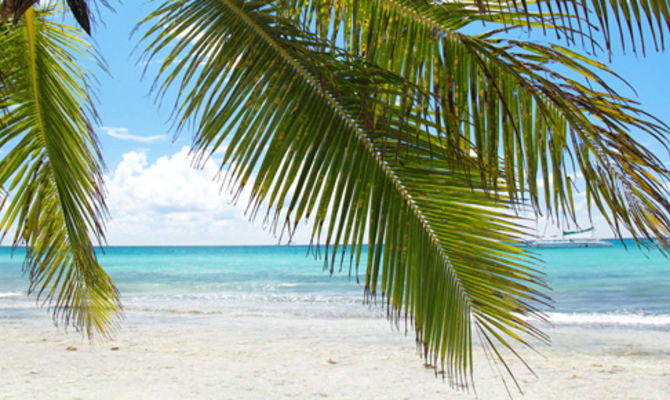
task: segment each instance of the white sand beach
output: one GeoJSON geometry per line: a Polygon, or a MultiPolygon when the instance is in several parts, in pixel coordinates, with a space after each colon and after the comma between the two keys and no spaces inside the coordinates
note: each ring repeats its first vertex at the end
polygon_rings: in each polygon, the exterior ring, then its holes
{"type": "MultiPolygon", "coordinates": [[[[480,350],[476,349],[476,393],[455,391],[430,369],[424,368],[415,348],[413,337],[391,329],[387,321],[373,318],[331,319],[258,315],[154,314],[129,311],[115,340],[91,345],[75,333],[66,334],[51,325],[44,313],[34,311],[35,316],[14,318],[0,315],[0,399],[315,399],[504,399],[508,395],[480,350]]],[[[513,398],[537,399],[667,399],[670,392],[670,331],[625,328],[571,328],[550,329],[554,345],[539,348],[542,356],[526,351],[522,352],[537,374],[533,376],[517,366],[516,370],[525,395],[512,391],[513,398]]]]}

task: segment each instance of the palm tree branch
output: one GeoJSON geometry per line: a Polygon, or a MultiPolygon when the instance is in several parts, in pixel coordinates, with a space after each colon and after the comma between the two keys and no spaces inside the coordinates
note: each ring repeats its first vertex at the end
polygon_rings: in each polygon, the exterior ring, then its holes
{"type": "MultiPolygon", "coordinates": [[[[332,96],[327,90],[321,90],[320,94],[330,106],[334,108],[340,117],[344,119],[351,129],[355,132],[358,139],[361,143],[370,153],[383,170],[386,175],[393,183],[402,196],[415,213],[417,218],[422,219],[420,210],[416,207],[405,189],[392,171],[381,158],[381,156],[376,152],[373,144],[352,118],[332,96]]],[[[255,32],[259,35],[287,62],[308,82],[316,88],[324,87],[310,74],[305,70],[297,60],[293,57],[272,37],[245,13],[242,8],[236,5],[235,2],[227,0],[221,0],[246,23],[253,27],[255,32]]],[[[421,222],[427,227],[427,222],[421,222]]],[[[436,237],[431,239],[437,242],[436,237]]]]}
{"type": "MultiPolygon", "coordinates": [[[[583,159],[575,165],[590,172],[595,168],[588,159],[602,165],[606,156],[612,165],[630,165],[633,159],[638,166],[614,175],[618,179],[638,183],[645,188],[631,193],[643,193],[655,199],[657,206],[649,208],[649,212],[667,216],[669,209],[662,207],[663,185],[655,182],[650,186],[643,183],[649,171],[665,182],[670,175],[654,154],[644,149],[630,135],[631,129],[639,130],[653,137],[667,149],[667,126],[636,107],[636,103],[616,93],[600,75],[604,73],[619,78],[605,65],[559,45],[545,46],[529,42],[463,35],[442,24],[448,6],[411,1],[380,0],[375,2],[351,3],[290,2],[303,12],[291,13],[304,19],[298,23],[305,26],[327,27],[335,33],[341,24],[347,33],[342,37],[351,51],[382,67],[393,71],[434,94],[428,110],[434,112],[437,132],[435,140],[441,140],[442,134],[466,158],[469,151],[477,151],[481,166],[477,169],[491,171],[487,186],[495,190],[496,178],[504,173],[508,186],[508,196],[515,201],[524,201],[527,190],[536,213],[553,212],[557,220],[562,212],[574,217],[573,193],[566,162],[576,156],[583,159]],[[553,175],[554,185],[545,185],[544,196],[537,192],[537,167],[541,170],[545,182],[553,175]],[[572,72],[566,75],[546,65],[551,62],[572,72]],[[573,144],[586,144],[588,152],[577,152],[573,144]],[[525,104],[533,109],[532,114],[521,110],[515,103],[525,104]],[[505,143],[503,154],[499,155],[495,143],[505,143]],[[587,82],[582,85],[571,74],[587,82]],[[544,207],[540,207],[540,197],[544,197],[544,207]],[[535,135],[539,140],[527,140],[535,135]]],[[[610,200],[596,203],[602,213],[614,212],[613,227],[617,230],[617,221],[627,218],[625,203],[611,210],[604,204],[618,205],[610,200]]],[[[669,228],[668,224],[646,223],[640,226],[644,236],[662,237],[669,228]]],[[[607,198],[612,194],[590,190],[587,194],[607,198]]],[[[417,98],[415,112],[422,113],[418,105],[426,102],[417,98]]],[[[443,156],[452,157],[460,154],[452,150],[443,156]]],[[[324,37],[336,35],[325,31],[324,37]]]]}
{"type": "Polygon", "coordinates": [[[221,166],[230,168],[227,183],[241,188],[253,181],[249,212],[252,218],[266,205],[272,226],[283,220],[282,227],[294,232],[298,221],[314,218],[313,238],[319,241],[325,225],[326,247],[334,245],[329,258],[331,272],[338,247],[349,250],[352,262],[357,268],[365,235],[369,246],[365,281],[367,294],[371,300],[381,293],[395,319],[402,313],[413,315],[417,337],[425,347],[425,357],[449,363],[448,374],[453,383],[465,383],[471,373],[471,307],[478,308],[506,328],[542,337],[536,330],[503,310],[508,306],[526,315],[541,315],[534,304],[544,298],[529,286],[542,285],[542,280],[527,265],[528,256],[505,241],[515,241],[511,233],[522,229],[500,210],[504,199],[494,200],[476,187],[457,166],[430,159],[430,142],[425,139],[433,122],[405,113],[411,109],[389,103],[388,98],[420,88],[368,63],[351,61],[345,52],[300,30],[279,16],[282,11],[262,2],[209,1],[205,2],[168,2],[149,18],[157,20],[144,39],[153,38],[146,49],[149,60],[172,43],[155,85],[163,95],[169,85],[180,81],[176,119],[182,124],[197,120],[194,149],[197,161],[208,158],[225,145],[221,166]],[[450,191],[423,181],[422,176],[439,177],[455,189],[450,191]],[[387,144],[400,146],[407,155],[401,159],[383,149],[387,144]],[[407,164],[415,157],[424,160],[410,169],[407,164]],[[497,287],[503,298],[492,294],[490,287],[497,287]],[[477,271],[481,271],[492,280],[483,280],[477,271]],[[481,227],[471,225],[477,220],[481,227]]]}
{"type": "MultiPolygon", "coordinates": [[[[94,4],[93,9],[98,3],[102,3],[105,7],[112,8],[107,0],[67,0],[67,4],[73,16],[81,28],[89,35],[91,35],[91,23],[93,20],[93,13],[89,4],[94,4]]],[[[12,21],[15,25],[19,23],[24,14],[29,8],[37,5],[40,0],[3,0],[0,6],[0,24],[4,23],[5,19],[11,16],[12,21]]]]}
{"type": "Polygon", "coordinates": [[[88,83],[87,74],[74,64],[72,53],[90,54],[90,48],[76,36],[79,32],[48,20],[51,10],[36,11],[31,8],[24,13],[20,24],[10,30],[0,43],[10,56],[0,68],[7,71],[9,92],[13,107],[7,110],[0,131],[0,146],[13,145],[0,162],[0,185],[8,187],[7,206],[0,224],[5,234],[14,229],[14,246],[26,245],[28,250],[24,267],[29,273],[31,284],[29,292],[36,292],[39,300],[53,310],[54,321],[70,325],[92,337],[96,334],[108,335],[112,333],[121,309],[116,288],[98,262],[89,233],[101,243],[105,240],[103,221],[106,215],[102,183],[100,154],[89,118],[96,117],[85,88],[88,83]]]}

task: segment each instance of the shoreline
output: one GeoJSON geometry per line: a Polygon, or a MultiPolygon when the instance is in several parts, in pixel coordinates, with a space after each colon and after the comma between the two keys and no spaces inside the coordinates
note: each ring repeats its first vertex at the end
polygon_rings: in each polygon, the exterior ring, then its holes
{"type": "MultiPolygon", "coordinates": [[[[425,368],[416,350],[413,337],[393,329],[385,319],[241,315],[186,315],[128,311],[116,339],[91,345],[78,334],[54,327],[42,310],[11,317],[0,310],[0,386],[0,399],[58,398],[107,399],[130,398],[230,398],[241,399],[298,398],[364,399],[370,398],[409,399],[499,399],[507,397],[507,392],[477,344],[474,349],[476,394],[453,390],[429,368],[425,368]]],[[[548,329],[553,345],[538,347],[540,354],[520,348],[521,355],[534,369],[537,377],[524,370],[520,363],[513,361],[513,369],[525,393],[523,397],[511,386],[513,398],[534,399],[663,399],[670,391],[670,331],[621,327],[597,328],[567,326],[548,329]]]]}

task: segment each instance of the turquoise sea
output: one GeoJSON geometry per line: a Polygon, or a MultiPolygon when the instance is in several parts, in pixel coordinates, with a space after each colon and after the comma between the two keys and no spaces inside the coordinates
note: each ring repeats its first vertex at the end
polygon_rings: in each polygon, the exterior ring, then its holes
{"type": "MultiPolygon", "coordinates": [[[[248,246],[244,247],[113,247],[106,249],[99,259],[119,288],[126,311],[166,314],[192,313],[196,314],[239,313],[332,317],[364,316],[383,313],[380,309],[363,304],[363,286],[356,282],[355,270],[350,277],[346,261],[341,272],[331,275],[322,269],[323,261],[315,259],[306,246],[248,246]]],[[[606,248],[533,249],[544,261],[543,270],[552,290],[547,293],[553,298],[553,309],[546,310],[555,325],[631,326],[670,330],[670,260],[655,250],[639,250],[632,241],[626,241],[627,251],[619,241],[612,241],[615,246],[606,248]]],[[[29,280],[22,273],[23,249],[0,248],[0,315],[18,318],[34,314],[35,300],[25,295],[29,280]]]]}

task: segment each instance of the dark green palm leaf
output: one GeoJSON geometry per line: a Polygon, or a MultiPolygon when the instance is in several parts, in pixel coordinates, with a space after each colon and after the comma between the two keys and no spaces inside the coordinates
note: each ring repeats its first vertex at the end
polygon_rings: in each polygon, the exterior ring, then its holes
{"type": "Polygon", "coordinates": [[[293,12],[288,12],[296,25],[314,27],[315,33],[324,39],[338,37],[352,53],[399,75],[430,93],[430,98],[404,99],[412,113],[434,121],[433,140],[449,143],[446,157],[476,153],[480,164],[478,170],[487,172],[486,189],[497,191],[497,180],[502,177],[507,184],[509,198],[523,207],[527,198],[538,213],[553,213],[557,221],[563,215],[574,216],[572,175],[579,171],[587,178],[587,197],[601,213],[610,216],[609,223],[617,233],[624,227],[636,236],[664,238],[670,229],[670,206],[664,183],[669,180],[670,174],[657,156],[640,145],[632,136],[631,132],[646,133],[668,148],[668,126],[639,110],[636,103],[616,93],[603,76],[616,77],[607,66],[561,46],[495,38],[490,35],[474,36],[464,35],[452,28],[461,26],[451,17],[473,11],[466,3],[437,4],[428,2],[396,0],[320,2],[278,1],[293,12]],[[610,184],[601,180],[604,171],[609,171],[610,184]],[[546,182],[543,192],[537,182],[539,178],[546,182]]]}
{"type": "Polygon", "coordinates": [[[86,0],[67,0],[67,3],[73,15],[83,30],[90,35],[91,34],[90,11],[86,0]]]}
{"type": "MultiPolygon", "coordinates": [[[[378,0],[374,3],[382,3],[387,7],[418,11],[418,15],[428,16],[432,19],[439,18],[441,25],[456,29],[474,21],[484,21],[502,24],[504,30],[520,27],[533,28],[541,28],[543,32],[555,33],[558,38],[564,39],[573,44],[580,42],[590,45],[594,51],[602,44],[609,51],[618,46],[624,49],[629,45],[635,53],[640,48],[644,54],[647,45],[652,41],[656,50],[664,49],[666,36],[670,33],[670,4],[664,0],[614,0],[610,1],[590,0],[514,0],[502,2],[497,0],[461,0],[457,2],[446,1],[410,0],[378,0]]],[[[359,2],[352,0],[344,0],[336,2],[313,1],[307,3],[315,10],[333,6],[345,9],[359,2]]],[[[298,7],[299,3],[295,0],[278,0],[298,7]]]]}
{"type": "Polygon", "coordinates": [[[2,11],[2,19],[11,18],[14,24],[17,24],[25,12],[40,0],[3,0],[0,6],[0,10],[2,11]]]}
{"type": "MultiPolygon", "coordinates": [[[[522,4],[524,11],[528,9],[526,4],[534,10],[541,10],[548,15],[554,24],[564,26],[573,24],[581,30],[582,26],[578,24],[578,18],[589,24],[593,24],[601,33],[606,48],[611,51],[612,47],[619,45],[625,50],[627,41],[632,47],[633,52],[637,52],[638,46],[645,53],[645,42],[650,36],[656,50],[665,49],[665,39],[670,31],[670,4],[664,0],[613,0],[609,1],[591,0],[538,0],[534,2],[522,3],[512,0],[510,9],[516,13],[522,4]]],[[[489,6],[499,7],[494,1],[482,0],[489,6]]]]}
{"type": "MultiPolygon", "coordinates": [[[[92,13],[89,4],[91,3],[95,3],[95,0],[67,0],[68,6],[72,14],[79,25],[87,34],[91,35],[91,29],[92,13]]],[[[2,12],[2,19],[10,16],[14,24],[18,23],[25,12],[32,6],[39,4],[39,0],[3,0],[0,9],[2,12]]],[[[110,7],[110,6],[107,0],[97,0],[105,6],[110,7]]]]}
{"type": "Polygon", "coordinates": [[[424,124],[435,125],[420,116],[404,116],[405,109],[390,101],[406,91],[421,91],[420,87],[368,63],[351,60],[344,52],[298,29],[268,2],[216,1],[167,2],[150,17],[156,21],[146,36],[149,57],[168,51],[156,89],[162,93],[175,84],[179,91],[177,122],[195,127],[195,150],[199,157],[207,157],[226,145],[222,167],[228,167],[238,187],[252,185],[251,216],[266,203],[268,221],[278,229],[295,230],[298,221],[313,219],[315,240],[322,238],[332,249],[327,261],[332,272],[338,249],[348,248],[354,266],[358,266],[363,243],[369,244],[365,277],[366,293],[384,298],[392,317],[412,316],[418,340],[424,344],[426,359],[447,364],[445,371],[453,384],[467,384],[471,375],[471,322],[493,342],[511,348],[509,339],[522,341],[525,334],[544,337],[527,323],[525,317],[541,317],[536,305],[545,299],[535,290],[543,284],[523,252],[511,244],[520,230],[505,211],[508,204],[501,196],[497,201],[478,188],[483,183],[466,173],[462,166],[430,157],[439,144],[430,142],[424,124]],[[401,147],[401,152],[384,152],[386,146],[401,147]]]}

